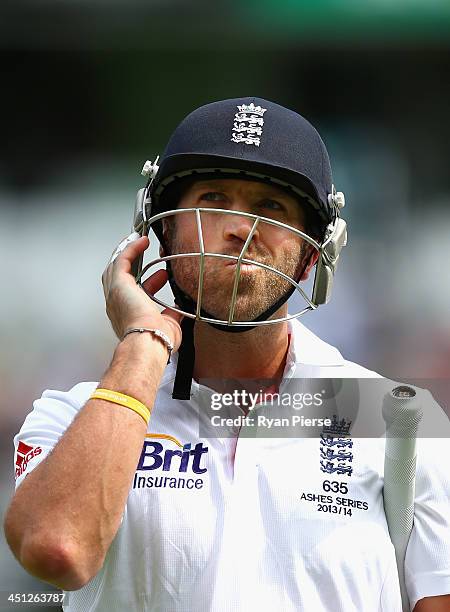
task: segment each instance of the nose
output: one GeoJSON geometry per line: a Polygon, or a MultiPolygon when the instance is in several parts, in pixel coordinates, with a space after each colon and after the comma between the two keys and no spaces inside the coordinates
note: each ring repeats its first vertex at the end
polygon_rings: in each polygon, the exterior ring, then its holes
{"type": "Polygon", "coordinates": [[[238,213],[246,212],[242,206],[234,205],[228,209],[236,214],[224,214],[223,225],[223,238],[228,242],[235,242],[240,246],[246,241],[252,232],[251,242],[256,242],[259,238],[259,233],[258,224],[254,229],[255,223],[255,219],[238,213]]]}

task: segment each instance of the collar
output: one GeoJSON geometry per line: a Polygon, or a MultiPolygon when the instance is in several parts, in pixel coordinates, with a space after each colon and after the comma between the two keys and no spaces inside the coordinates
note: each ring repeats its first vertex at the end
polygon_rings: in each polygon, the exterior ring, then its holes
{"type": "Polygon", "coordinates": [[[292,319],[288,321],[288,332],[291,336],[290,341],[289,350],[286,363],[286,369],[296,364],[320,366],[338,366],[343,364],[344,360],[338,349],[327,343],[322,340],[302,324],[296,319],[292,319]]]}
{"type": "MultiPolygon", "coordinates": [[[[292,319],[287,322],[288,326],[288,333],[290,338],[289,347],[285,368],[284,377],[289,378],[295,371],[296,364],[321,367],[330,366],[338,366],[343,365],[344,359],[339,350],[321,339],[296,319],[292,319]]],[[[178,352],[172,356],[170,364],[166,368],[161,383],[162,385],[173,382],[175,375],[178,358],[178,352]]],[[[197,388],[197,383],[193,380],[193,388],[197,388]]]]}

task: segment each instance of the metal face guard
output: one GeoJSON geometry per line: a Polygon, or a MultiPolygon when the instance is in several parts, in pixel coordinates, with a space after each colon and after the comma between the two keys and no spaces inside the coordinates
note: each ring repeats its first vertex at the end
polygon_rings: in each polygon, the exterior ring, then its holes
{"type": "Polygon", "coordinates": [[[141,270],[136,270],[136,280],[140,284],[145,273],[155,265],[184,257],[198,257],[200,261],[195,315],[176,306],[165,303],[155,296],[148,296],[155,302],[161,306],[171,309],[191,319],[234,327],[239,326],[244,327],[249,326],[266,325],[283,322],[301,316],[306,312],[315,309],[323,302],[316,287],[326,287],[325,297],[329,298],[332,279],[341,248],[346,242],[341,238],[345,232],[345,222],[337,217],[335,224],[329,224],[325,243],[321,245],[305,233],[291,226],[272,219],[244,212],[210,208],[188,208],[172,210],[160,213],[144,221],[146,233],[153,224],[166,217],[184,214],[195,214],[198,239],[199,250],[195,252],[173,254],[153,259],[141,270]],[[295,314],[280,318],[261,321],[235,321],[235,310],[242,264],[249,264],[260,267],[281,277],[293,286],[306,302],[307,306],[295,314]],[[245,257],[249,246],[258,226],[264,223],[292,232],[314,247],[320,253],[311,297],[308,296],[296,280],[273,267],[245,257]],[[213,257],[231,260],[236,262],[230,305],[227,319],[221,320],[205,316],[202,312],[203,289],[204,285],[205,257],[213,257]],[[251,219],[253,224],[239,255],[229,255],[205,251],[202,224],[202,215],[208,213],[234,215],[251,219]],[[339,240],[334,234],[338,228],[339,240]]]}

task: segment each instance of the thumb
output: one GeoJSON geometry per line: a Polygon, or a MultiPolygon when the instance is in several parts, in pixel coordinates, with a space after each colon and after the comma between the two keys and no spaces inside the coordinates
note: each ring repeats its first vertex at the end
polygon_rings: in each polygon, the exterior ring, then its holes
{"type": "Polygon", "coordinates": [[[112,259],[113,262],[117,256],[116,269],[131,272],[131,266],[134,260],[147,249],[150,243],[148,237],[146,236],[135,238],[136,233],[133,233],[119,245],[112,259]]]}

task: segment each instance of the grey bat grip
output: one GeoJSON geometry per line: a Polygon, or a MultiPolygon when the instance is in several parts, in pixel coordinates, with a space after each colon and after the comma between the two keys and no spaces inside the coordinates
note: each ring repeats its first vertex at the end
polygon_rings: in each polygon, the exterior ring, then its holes
{"type": "Polygon", "coordinates": [[[401,386],[395,388],[385,396],[382,409],[383,417],[386,423],[386,439],[384,473],[384,507],[390,535],[395,550],[401,593],[403,612],[409,612],[410,608],[405,583],[404,563],[406,550],[413,524],[414,516],[415,483],[416,465],[416,441],[417,431],[423,414],[421,404],[414,389],[408,386],[401,386]]]}

